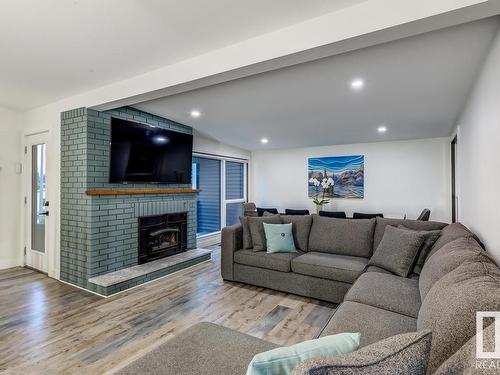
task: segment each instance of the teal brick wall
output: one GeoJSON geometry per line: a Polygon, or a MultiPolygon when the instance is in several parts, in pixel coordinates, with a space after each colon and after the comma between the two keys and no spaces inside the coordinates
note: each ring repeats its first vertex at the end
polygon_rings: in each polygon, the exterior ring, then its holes
{"type": "MultiPolygon", "coordinates": [[[[191,128],[169,120],[127,107],[104,112],[83,108],[66,111],[61,114],[61,279],[79,286],[96,291],[93,284],[88,283],[89,278],[138,264],[138,217],[173,212],[188,211],[188,248],[196,248],[196,196],[192,194],[168,195],[144,195],[86,196],[85,191],[91,189],[147,188],[152,186],[147,184],[108,184],[110,141],[110,127],[111,117],[125,119],[191,134],[191,128]]],[[[189,187],[189,185],[160,185],[154,187],[189,187]]]]}

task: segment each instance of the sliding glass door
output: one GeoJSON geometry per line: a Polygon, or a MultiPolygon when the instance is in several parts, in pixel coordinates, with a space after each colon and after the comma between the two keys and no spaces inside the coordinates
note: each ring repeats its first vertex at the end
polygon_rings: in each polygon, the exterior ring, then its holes
{"type": "Polygon", "coordinates": [[[246,162],[212,156],[203,156],[195,155],[193,158],[193,188],[198,188],[203,190],[198,194],[197,215],[197,232],[198,236],[213,234],[218,232],[225,226],[234,224],[238,222],[240,217],[243,213],[243,204],[246,200],[247,188],[247,166],[246,162]]]}

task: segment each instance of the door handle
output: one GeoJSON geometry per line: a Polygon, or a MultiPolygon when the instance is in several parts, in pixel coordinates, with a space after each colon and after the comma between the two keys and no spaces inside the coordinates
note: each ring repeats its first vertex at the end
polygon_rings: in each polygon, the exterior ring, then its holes
{"type": "Polygon", "coordinates": [[[41,216],[49,216],[49,211],[44,211],[46,212],[42,212],[37,215],[41,216]]]}

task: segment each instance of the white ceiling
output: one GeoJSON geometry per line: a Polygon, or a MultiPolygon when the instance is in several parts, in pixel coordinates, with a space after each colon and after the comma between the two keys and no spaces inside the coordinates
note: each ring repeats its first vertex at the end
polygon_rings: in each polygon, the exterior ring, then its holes
{"type": "Polygon", "coordinates": [[[284,148],[449,136],[464,104],[498,27],[498,19],[492,18],[457,26],[295,66],[138,104],[134,107],[190,125],[202,133],[222,142],[250,150],[274,148],[284,148]],[[365,87],[359,91],[350,90],[350,80],[359,77],[365,79],[365,87]],[[199,119],[192,119],[189,114],[194,107],[203,113],[199,119]],[[389,129],[385,135],[377,134],[377,126],[384,124],[389,129]],[[267,145],[259,144],[262,137],[270,139],[267,145]]]}
{"type": "Polygon", "coordinates": [[[5,0],[1,2],[0,21],[0,105],[16,109],[28,109],[141,74],[163,66],[272,31],[358,3],[362,0],[168,0],[5,0]]]}

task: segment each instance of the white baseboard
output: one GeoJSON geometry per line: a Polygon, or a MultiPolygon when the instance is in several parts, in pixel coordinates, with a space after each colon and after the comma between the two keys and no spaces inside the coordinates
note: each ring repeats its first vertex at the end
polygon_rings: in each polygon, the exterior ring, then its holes
{"type": "Polygon", "coordinates": [[[0,269],[4,269],[11,268],[21,266],[23,265],[16,259],[2,259],[4,260],[0,260],[0,269]]]}
{"type": "Polygon", "coordinates": [[[60,280],[60,271],[59,269],[55,269],[53,270],[48,272],[48,276],[57,280],[60,280]]]}

